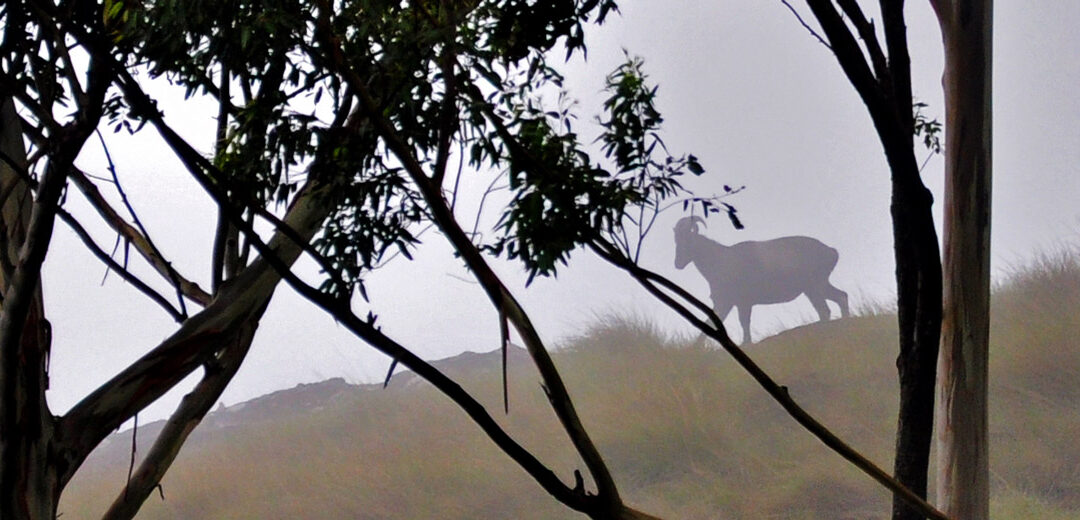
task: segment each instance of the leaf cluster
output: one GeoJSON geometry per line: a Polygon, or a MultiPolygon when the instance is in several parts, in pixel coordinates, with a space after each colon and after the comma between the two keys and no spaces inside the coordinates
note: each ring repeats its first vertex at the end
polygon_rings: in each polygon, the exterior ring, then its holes
{"type": "Polygon", "coordinates": [[[189,96],[197,92],[217,97],[228,125],[214,156],[215,179],[242,209],[287,202],[304,178],[318,177],[333,184],[332,215],[314,244],[337,272],[322,288],[343,298],[362,285],[363,273],[380,264],[389,249],[409,254],[416,242],[415,227],[431,219],[407,164],[413,161],[435,182],[443,181],[451,142],[463,147],[471,170],[500,172],[511,194],[492,240],[479,244],[483,250],[520,260],[531,276],[553,274],[575,248],[601,236],[631,249],[627,226],[634,227],[639,244],[665,200],[684,192],[678,179],[685,171],[699,176],[704,170],[694,155],[670,156],[658,134],[663,120],[656,106],[656,89],[647,84],[640,59],[630,59],[607,78],[608,97],[600,124],[600,159],[591,157],[589,143],[572,130],[577,117],[562,90],[562,77],[548,62],[550,51],[561,45],[568,55],[585,49],[584,24],[602,20],[617,8],[611,0],[493,0],[431,1],[364,0],[304,2],[298,0],[148,1],[111,0],[105,7],[105,20],[126,62],[184,87],[189,96]],[[392,147],[376,123],[388,126],[397,141],[392,147]],[[545,101],[558,93],[558,107],[545,101]]]}
{"type": "Polygon", "coordinates": [[[914,102],[913,107],[914,112],[913,119],[914,124],[913,131],[916,138],[921,138],[924,145],[932,154],[940,154],[943,149],[941,138],[943,134],[943,126],[936,118],[932,119],[927,116],[923,111],[929,106],[923,102],[914,102]]]}

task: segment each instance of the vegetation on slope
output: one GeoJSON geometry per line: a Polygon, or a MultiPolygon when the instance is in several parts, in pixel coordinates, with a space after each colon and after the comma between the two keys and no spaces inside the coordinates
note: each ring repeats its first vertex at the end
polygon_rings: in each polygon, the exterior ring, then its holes
{"type": "MultiPolygon", "coordinates": [[[[696,339],[667,337],[643,320],[608,318],[565,345],[555,356],[590,432],[609,461],[629,504],[672,518],[866,519],[887,517],[888,495],[795,425],[725,354],[696,339]]],[[[317,406],[295,406],[264,420],[207,429],[193,438],[163,482],[165,500],[149,499],[140,519],[249,518],[576,518],[544,493],[449,402],[429,386],[401,373],[389,388],[352,387],[317,406]]],[[[995,518],[1062,520],[1080,515],[1080,390],[1076,384],[1080,371],[1080,261],[1075,254],[1050,255],[1030,268],[1019,270],[996,291],[992,329],[991,401],[992,513],[995,518]]],[[[884,467],[889,467],[896,406],[895,315],[872,314],[789,330],[749,348],[754,357],[826,424],[884,467]]],[[[535,373],[525,358],[511,359],[510,415],[498,415],[505,426],[568,481],[579,464],[546,404],[535,373]]],[[[63,518],[96,518],[125,481],[128,436],[98,452],[72,484],[62,503],[63,518]]],[[[471,355],[446,365],[493,410],[502,410],[498,357],[471,355]]]]}

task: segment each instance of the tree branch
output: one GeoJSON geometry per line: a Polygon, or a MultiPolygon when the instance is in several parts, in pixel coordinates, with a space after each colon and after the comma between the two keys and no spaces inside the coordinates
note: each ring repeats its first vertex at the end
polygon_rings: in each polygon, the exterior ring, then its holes
{"type": "MultiPolygon", "coordinates": [[[[229,195],[214,179],[222,179],[226,176],[167,124],[149,97],[141,88],[132,76],[124,70],[119,70],[120,84],[130,102],[139,107],[139,109],[152,124],[188,171],[220,208],[227,208],[232,225],[250,230],[250,225],[229,195]]],[[[251,203],[251,199],[241,199],[240,204],[244,205],[253,213],[265,219],[273,225],[277,233],[290,240],[292,245],[300,248],[318,260],[319,256],[309,242],[311,237],[299,234],[295,226],[286,225],[286,219],[281,219],[263,208],[251,203]]],[[[323,177],[309,173],[307,182],[301,190],[318,191],[320,197],[326,196],[330,189],[325,182],[312,182],[313,178],[323,177]]],[[[346,119],[345,126],[355,130],[361,123],[360,111],[356,110],[346,119]]],[[[336,272],[329,264],[320,262],[320,267],[328,273],[336,272]]],[[[308,170],[316,172],[325,165],[317,161],[308,170]]],[[[328,205],[323,209],[323,218],[329,215],[333,208],[328,205]]],[[[335,141],[324,145],[329,149],[339,144],[335,141]]],[[[293,206],[301,198],[297,195],[293,200],[293,206]]]]}
{"type": "Polygon", "coordinates": [[[563,382],[543,343],[524,310],[490,267],[455,219],[442,195],[440,187],[431,182],[405,142],[378,109],[378,105],[357,73],[347,64],[329,19],[330,10],[325,0],[321,0],[317,34],[332,66],[356,93],[369,119],[419,189],[430,209],[434,220],[481,284],[495,308],[506,315],[514,325],[535,363],[547,389],[551,405],[579,454],[584,461],[597,485],[598,495],[609,512],[622,508],[618,492],[608,468],[582,425],[563,382]]]}
{"type": "Polygon", "coordinates": [[[457,85],[454,75],[457,62],[454,50],[454,42],[452,36],[444,45],[443,54],[439,59],[439,64],[445,83],[444,99],[440,109],[439,122],[438,145],[435,164],[432,178],[434,183],[441,187],[446,173],[451,142],[453,134],[457,127],[458,113],[456,108],[457,96],[457,85]]]}
{"type": "Polygon", "coordinates": [[[844,21],[833,5],[831,0],[806,0],[807,4],[818,21],[831,44],[831,48],[845,74],[868,106],[872,104],[871,113],[882,104],[882,95],[879,87],[860,47],[844,21]]]}
{"type": "MultiPolygon", "coordinates": [[[[149,233],[142,223],[121,184],[109,150],[100,131],[95,130],[104,151],[110,173],[112,178],[112,183],[116,190],[133,223],[142,235],[153,256],[163,259],[163,255],[153,242],[149,233]]],[[[167,277],[176,290],[180,310],[183,315],[187,315],[186,305],[184,301],[184,294],[180,287],[179,276],[169,263],[165,262],[167,277]]]]}
{"type": "Polygon", "coordinates": [[[807,24],[798,11],[790,4],[788,0],[781,0],[781,3],[786,6],[788,10],[792,13],[800,24],[820,43],[827,48],[832,49],[831,45],[813,28],[807,24]]]}
{"type": "Polygon", "coordinates": [[[912,94],[910,58],[906,35],[907,31],[904,16],[904,0],[880,0],[885,38],[889,59],[889,75],[891,97],[894,101],[895,116],[900,123],[904,133],[909,136],[913,134],[914,123],[911,105],[912,94]]]}
{"type": "Polygon", "coordinates": [[[72,229],[94,256],[104,263],[109,269],[116,272],[125,280],[164,309],[176,322],[180,323],[186,318],[180,310],[173,307],[167,299],[149,286],[139,278],[128,271],[125,267],[114,260],[111,255],[101,249],[81,224],[69,213],[60,208],[57,215],[72,229]]]}
{"type": "Polygon", "coordinates": [[[154,247],[149,238],[133,226],[127,223],[108,202],[94,183],[88,179],[85,172],[73,167],[69,177],[91,205],[108,225],[134,247],[140,254],[156,271],[185,297],[204,307],[211,301],[212,297],[196,283],[179,274],[163,256],[158,248],[154,247]]]}
{"type": "MultiPolygon", "coordinates": [[[[902,497],[922,514],[935,520],[949,520],[945,514],[937,510],[841,439],[807,412],[792,399],[786,386],[779,385],[737,345],[731,340],[722,327],[711,326],[700,319],[689,309],[656,286],[656,282],[666,287],[677,286],[660,275],[637,265],[623,255],[612,245],[597,240],[589,245],[592,250],[613,265],[625,271],[649,292],[704,334],[718,342],[754,380],[804,428],[835,452],[895,494],[902,497]]],[[[683,297],[687,302],[700,309],[704,304],[691,296],[683,297]]],[[[720,319],[710,308],[706,314],[710,321],[719,323],[720,319]]]]}
{"type": "Polygon", "coordinates": [[[887,81],[890,76],[887,60],[881,48],[872,22],[868,21],[856,0],[836,0],[846,15],[850,18],[865,46],[876,76],[879,82],[887,81]]]}
{"type": "MultiPolygon", "coordinates": [[[[102,439],[134,414],[158,398],[216,353],[228,347],[239,329],[260,318],[281,277],[261,257],[247,267],[230,283],[225,284],[207,307],[184,322],[174,334],[78,403],[62,418],[61,422],[70,452],[69,459],[80,463],[102,439]]],[[[283,222],[301,236],[313,236],[331,208],[324,202],[328,188],[310,179],[294,200],[283,222]]],[[[281,231],[276,230],[267,247],[277,261],[292,265],[303,250],[281,231]]]]}
{"type": "Polygon", "coordinates": [[[597,497],[569,488],[549,469],[526,449],[513,440],[488,413],[484,407],[459,385],[436,368],[386,335],[372,324],[358,317],[344,304],[304,282],[273,254],[266,244],[254,237],[252,243],[260,254],[282,277],[289,286],[306,299],[326,312],[355,335],[376,349],[402,364],[429,382],[457,404],[485,433],[493,442],[524,469],[549,493],[567,506],[579,511],[595,511],[597,497]]]}
{"type": "MultiPolygon", "coordinates": [[[[224,280],[234,275],[238,256],[236,240],[235,227],[230,224],[228,217],[223,210],[219,208],[212,253],[211,281],[211,290],[216,291],[224,280]]],[[[228,121],[229,115],[227,109],[231,102],[230,90],[231,76],[228,67],[222,64],[221,69],[219,104],[216,133],[215,156],[219,158],[225,154],[228,144],[228,121]]]]}
{"type": "Polygon", "coordinates": [[[102,518],[104,520],[125,520],[133,518],[151,492],[156,488],[178,454],[181,447],[218,399],[241,365],[250,347],[257,325],[249,322],[237,330],[234,337],[216,359],[204,366],[205,374],[192,391],[185,395],[158,435],[150,449],[102,518]]]}

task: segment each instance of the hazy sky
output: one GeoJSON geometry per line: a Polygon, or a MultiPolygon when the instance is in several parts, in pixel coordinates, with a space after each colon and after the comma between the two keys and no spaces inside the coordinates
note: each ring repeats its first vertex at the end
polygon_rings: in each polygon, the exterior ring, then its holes
{"type": "MultiPolygon", "coordinates": [[[[644,58],[652,81],[660,85],[659,104],[666,118],[664,139],[673,152],[696,153],[708,172],[691,186],[703,195],[719,192],[724,183],[747,188],[731,200],[748,229],[736,231],[722,219],[712,219],[706,234],[725,243],[805,233],[838,248],[841,260],[831,280],[859,301],[890,302],[894,297],[888,170],[865,109],[827,49],[809,35],[779,1],[731,1],[622,2],[623,15],[590,32],[588,63],[574,61],[563,68],[582,115],[598,114],[603,77],[621,61],[623,48],[644,58]]],[[[1080,243],[1080,119],[1080,104],[1073,90],[1080,84],[1080,2],[999,2],[995,9],[993,261],[996,275],[1064,242],[1080,243]]],[[[104,268],[59,224],[45,272],[46,308],[54,333],[50,403],[58,414],[172,333],[176,327],[163,312],[113,275],[101,284],[104,268]]],[[[485,351],[498,347],[498,322],[487,301],[436,234],[430,233],[412,263],[402,258],[368,277],[369,292],[385,332],[426,358],[440,358],[466,350],[485,351]]],[[[248,360],[222,398],[228,405],[295,384],[342,376],[355,383],[382,380],[388,361],[282,285],[265,316],[248,360]]],[[[133,138],[107,134],[121,179],[147,227],[181,272],[208,287],[213,206],[150,130],[133,138]]],[[[619,272],[580,250],[556,280],[541,279],[527,289],[517,264],[497,264],[551,347],[586,328],[597,316],[613,313],[641,315],[674,332],[688,329],[619,272]]],[[[930,105],[929,116],[942,118],[940,34],[927,2],[908,2],[908,21],[916,97],[930,105]]],[[[704,299],[709,293],[695,270],[674,270],[670,228],[679,215],[670,210],[647,243],[643,263],[676,279],[704,299]]],[[[214,123],[214,107],[202,99],[162,98],[167,120],[207,150],[214,123]]],[[[806,300],[754,310],[755,337],[810,320],[815,314],[806,300]]],[[[143,414],[143,419],[166,417],[182,394],[175,391],[143,414]]],[[[91,172],[106,172],[98,147],[90,145],[78,164],[91,172]]],[[[940,201],[942,160],[934,157],[923,174],[940,201]]],[[[471,223],[473,206],[464,204],[458,215],[471,223]]],[[[114,236],[103,230],[98,242],[111,245],[114,236]]],[[[576,129],[589,139],[596,135],[583,125],[576,129]]],[[[79,197],[72,196],[68,204],[79,210],[79,197]]]]}

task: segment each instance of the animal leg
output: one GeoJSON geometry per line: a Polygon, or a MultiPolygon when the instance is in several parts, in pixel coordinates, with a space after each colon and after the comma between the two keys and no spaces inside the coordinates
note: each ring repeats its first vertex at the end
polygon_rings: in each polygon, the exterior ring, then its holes
{"type": "Polygon", "coordinates": [[[713,309],[719,319],[723,321],[730,312],[734,305],[722,301],[714,300],[714,305],[713,309]]]}
{"type": "Polygon", "coordinates": [[[819,316],[819,321],[824,322],[829,320],[831,316],[831,312],[828,306],[826,298],[823,297],[817,293],[812,294],[808,293],[806,294],[815,310],[819,316]]]}
{"type": "Polygon", "coordinates": [[[836,303],[840,307],[841,317],[850,317],[850,312],[847,293],[829,284],[828,284],[825,289],[824,297],[836,303]]]}
{"type": "Polygon", "coordinates": [[[740,305],[738,308],[739,319],[741,327],[742,327],[743,335],[742,345],[748,345],[752,344],[750,330],[750,321],[752,309],[752,305],[740,305]]]}

